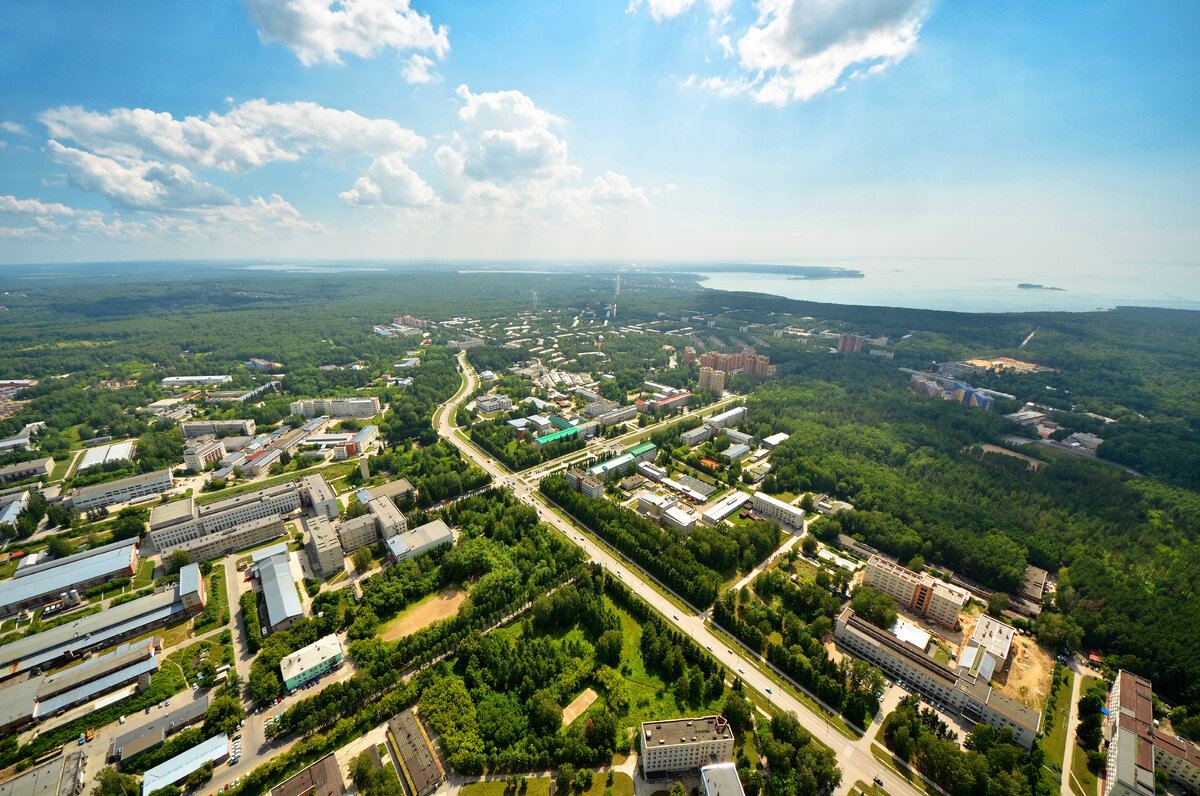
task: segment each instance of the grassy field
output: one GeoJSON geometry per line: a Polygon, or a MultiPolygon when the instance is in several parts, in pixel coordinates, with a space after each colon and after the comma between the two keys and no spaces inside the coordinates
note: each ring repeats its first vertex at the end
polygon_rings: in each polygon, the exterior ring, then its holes
{"type": "MultiPolygon", "coordinates": [[[[551,779],[543,777],[527,779],[525,791],[513,791],[507,788],[506,783],[502,780],[469,783],[460,789],[461,796],[548,796],[551,779]]],[[[606,789],[612,788],[613,796],[634,796],[634,784],[629,775],[619,772],[612,772],[612,783],[607,785],[607,774],[596,773],[591,788],[581,791],[575,788],[570,789],[570,796],[603,796],[606,789]]],[[[561,796],[569,796],[565,792],[561,796]]]]}
{"type": "Polygon", "coordinates": [[[228,613],[228,596],[225,583],[226,571],[223,565],[219,564],[213,568],[208,583],[208,604],[205,608],[205,612],[196,618],[193,630],[194,634],[199,635],[214,629],[222,625],[221,618],[228,613]],[[212,620],[203,622],[204,615],[211,615],[212,620]],[[211,607],[215,602],[215,608],[211,607]]]}
{"type": "Polygon", "coordinates": [[[1066,670],[1066,678],[1059,686],[1055,696],[1055,703],[1050,710],[1054,716],[1054,726],[1045,737],[1043,747],[1047,753],[1048,759],[1057,763],[1062,768],[1067,740],[1067,726],[1068,722],[1073,679],[1075,675],[1070,670],[1066,670]]]}
{"type": "Polygon", "coordinates": [[[154,565],[152,561],[144,561],[140,564],[138,572],[132,582],[132,588],[137,589],[150,585],[153,579],[154,565]]]}
{"type": "Polygon", "coordinates": [[[934,653],[934,659],[939,663],[946,665],[950,664],[951,649],[946,645],[939,642],[934,653]]]}

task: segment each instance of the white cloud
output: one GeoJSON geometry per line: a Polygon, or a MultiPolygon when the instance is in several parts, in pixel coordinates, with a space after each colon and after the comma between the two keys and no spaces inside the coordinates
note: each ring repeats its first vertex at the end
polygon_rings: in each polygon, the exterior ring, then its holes
{"type": "Polygon", "coordinates": [[[187,168],[177,164],[166,165],[155,162],[125,163],[66,146],[52,140],[47,143],[46,151],[51,160],[66,167],[69,180],[76,187],[103,195],[122,207],[141,210],[163,210],[233,204],[234,200],[221,189],[193,178],[187,168]]]}
{"type": "Polygon", "coordinates": [[[464,102],[457,115],[466,127],[477,129],[508,129],[524,127],[548,127],[563,121],[536,106],[531,99],[520,91],[512,90],[472,94],[467,85],[460,85],[456,90],[456,94],[464,102]]]}
{"type": "Polygon", "coordinates": [[[432,188],[398,156],[384,156],[375,160],[371,165],[366,176],[360,177],[352,189],[339,195],[343,203],[349,206],[395,206],[410,207],[430,205],[435,201],[436,195],[432,188]]]}
{"type": "Polygon", "coordinates": [[[18,123],[10,121],[0,122],[0,128],[6,132],[16,135],[28,135],[28,132],[24,126],[18,123]]]}
{"type": "Polygon", "coordinates": [[[11,195],[2,195],[0,199],[0,215],[12,215],[46,217],[60,216],[73,217],[94,213],[94,211],[81,211],[59,203],[45,203],[36,199],[20,199],[11,195]]]}
{"type": "MultiPolygon", "coordinates": [[[[646,0],[647,5],[654,20],[659,22],[677,17],[688,11],[695,5],[697,0],[646,0]]],[[[721,25],[728,10],[732,4],[732,0],[707,0],[706,4],[713,15],[713,22],[721,25]]],[[[635,13],[641,4],[641,0],[631,0],[625,12],[629,14],[635,13]]]]}
{"type": "Polygon", "coordinates": [[[449,51],[448,30],[444,25],[434,27],[428,15],[422,15],[411,8],[408,0],[247,0],[247,11],[263,42],[279,42],[293,51],[304,65],[309,66],[319,62],[341,63],[341,52],[365,58],[374,56],[383,49],[391,48],[401,53],[412,50],[432,52],[440,59],[449,51]]]}
{"type": "Polygon", "coordinates": [[[719,37],[718,42],[722,49],[725,58],[729,58],[735,51],[730,38],[728,34],[725,34],[719,37]]]}
{"type": "Polygon", "coordinates": [[[229,171],[247,171],[275,161],[295,161],[315,151],[347,155],[411,154],[425,145],[423,137],[389,119],[370,119],[353,112],[329,108],[310,102],[272,103],[259,98],[237,106],[224,115],[213,112],[202,118],[195,115],[176,120],[170,113],[140,109],[119,108],[103,113],[85,110],[75,105],[46,110],[38,116],[54,139],[71,140],[89,150],[104,156],[133,159],[150,159],[229,171]]]}
{"type": "Polygon", "coordinates": [[[408,60],[402,70],[402,75],[409,84],[429,84],[439,77],[429,72],[429,68],[434,65],[434,60],[419,54],[413,54],[408,60]]]}
{"type": "Polygon", "coordinates": [[[589,203],[613,206],[648,206],[645,188],[633,186],[627,176],[607,170],[603,177],[596,177],[591,186],[584,190],[584,197],[589,203]]]}

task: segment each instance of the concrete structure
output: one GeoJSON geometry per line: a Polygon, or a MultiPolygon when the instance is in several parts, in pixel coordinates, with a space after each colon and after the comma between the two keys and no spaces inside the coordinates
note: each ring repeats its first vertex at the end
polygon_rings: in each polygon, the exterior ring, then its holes
{"type": "Polygon", "coordinates": [[[81,796],[87,787],[86,765],[87,755],[84,751],[65,747],[63,753],[0,784],[0,796],[81,796]]]}
{"type": "Polygon", "coordinates": [[[148,723],[114,738],[110,744],[107,757],[109,762],[120,763],[127,761],[142,753],[158,747],[170,736],[190,727],[201,724],[210,703],[209,696],[202,696],[166,714],[161,712],[148,723]]]}
{"type": "Polygon", "coordinates": [[[228,759],[230,752],[230,742],[228,736],[222,733],[214,736],[178,755],[146,771],[143,778],[142,796],[148,796],[156,790],[182,782],[187,776],[211,762],[214,766],[228,759]]]}
{"type": "Polygon", "coordinates": [[[702,513],[701,517],[703,521],[711,525],[716,525],[735,512],[751,500],[751,496],[743,492],[734,490],[702,513]]]}
{"type": "Polygon", "coordinates": [[[185,551],[193,562],[207,561],[249,548],[284,535],[287,530],[281,516],[273,515],[237,525],[227,529],[176,544],[163,547],[159,552],[165,557],[176,551],[185,551]]]}
{"type": "Polygon", "coordinates": [[[924,650],[858,617],[849,607],[838,616],[834,629],[835,639],[854,653],[875,664],[907,687],[944,705],[961,711],[966,718],[979,723],[988,723],[998,730],[1007,727],[1012,730],[1014,742],[1029,750],[1040,731],[1041,713],[1003,695],[991,688],[986,679],[959,674],[937,662],[924,650]]]}
{"type": "Polygon", "coordinates": [[[254,436],[256,432],[256,422],[252,419],[236,420],[210,420],[188,421],[180,424],[181,431],[185,439],[192,439],[210,435],[221,437],[228,436],[254,436]]]}
{"type": "Polygon", "coordinates": [[[76,489],[64,498],[64,504],[83,513],[99,508],[105,508],[113,504],[127,502],[138,498],[157,495],[169,490],[173,487],[171,471],[167,469],[76,489]]]}
{"type": "Polygon", "coordinates": [[[373,395],[369,397],[298,400],[291,403],[289,409],[291,414],[310,418],[321,415],[327,415],[334,418],[370,418],[380,413],[379,399],[373,395]]]}
{"type": "Polygon", "coordinates": [[[304,616],[303,606],[290,565],[288,552],[278,553],[252,565],[251,569],[258,578],[266,607],[265,628],[270,632],[285,630],[289,628],[304,616]]]}
{"type": "Polygon", "coordinates": [[[751,452],[749,446],[742,444],[733,444],[720,453],[721,456],[731,462],[740,460],[745,457],[751,452]]]}
{"type": "Polygon", "coordinates": [[[803,528],[804,510],[762,492],[755,492],[752,498],[752,508],[755,513],[766,518],[778,520],[781,524],[786,525],[798,530],[803,528]]]}
{"type": "Polygon", "coordinates": [[[292,691],[309,682],[318,679],[340,665],[344,655],[342,646],[336,634],[330,634],[284,657],[280,662],[281,676],[285,686],[292,691]]]}
{"type": "Polygon", "coordinates": [[[706,425],[714,429],[727,428],[733,427],[745,420],[747,411],[745,407],[735,407],[713,416],[706,421],[706,425]]]}
{"type": "Polygon", "coordinates": [[[378,486],[369,487],[369,491],[372,498],[377,498],[385,496],[390,498],[394,501],[398,499],[403,498],[412,493],[413,490],[411,485],[405,478],[401,478],[378,486]]]}
{"type": "Polygon", "coordinates": [[[505,395],[493,394],[479,396],[476,400],[476,407],[478,411],[490,413],[491,412],[506,411],[512,410],[513,404],[512,399],[505,395]]]}
{"type": "Polygon", "coordinates": [[[317,762],[281,783],[270,791],[271,796],[343,796],[347,791],[335,754],[331,753],[317,762]]]}
{"type": "Polygon", "coordinates": [[[724,391],[725,379],[725,372],[708,367],[701,367],[699,377],[698,388],[702,390],[712,390],[719,394],[724,391]]]}
{"type": "Polygon", "coordinates": [[[780,443],[787,440],[791,436],[783,432],[780,432],[763,438],[762,443],[763,447],[772,450],[780,443]]]}
{"type": "Polygon", "coordinates": [[[951,629],[956,628],[962,607],[969,599],[969,594],[963,589],[946,583],[926,573],[918,574],[876,555],[872,555],[864,571],[863,584],[880,590],[892,597],[902,609],[916,613],[951,629]]]}
{"type": "Polygon", "coordinates": [[[404,533],[408,530],[407,521],[403,513],[395,505],[391,498],[384,496],[371,500],[367,505],[368,511],[375,521],[380,539],[387,539],[393,536],[404,533]]]}
{"type": "Polygon", "coordinates": [[[343,549],[338,535],[329,521],[323,514],[303,521],[309,537],[305,548],[313,570],[320,579],[327,579],[345,569],[343,549]]]}
{"type": "Polygon", "coordinates": [[[680,439],[682,444],[689,447],[694,447],[713,438],[715,434],[714,429],[707,425],[703,425],[680,433],[680,439]]]}
{"type": "Polygon", "coordinates": [[[228,383],[232,381],[231,375],[214,375],[210,376],[196,375],[194,376],[175,376],[163,378],[161,383],[165,387],[198,386],[213,386],[228,383]]]}
{"type": "Polygon", "coordinates": [[[732,761],[734,742],[732,731],[723,717],[710,716],[702,718],[688,718],[642,723],[639,736],[642,772],[646,778],[695,773],[704,767],[732,761]]]}
{"type": "Polygon", "coordinates": [[[744,796],[744,792],[734,763],[721,763],[702,767],[700,773],[702,789],[704,796],[744,796]]]}
{"type": "Polygon", "coordinates": [[[183,457],[185,465],[194,472],[201,472],[207,465],[219,462],[228,453],[222,441],[218,440],[198,440],[193,443],[185,446],[183,457]]]}
{"type": "Polygon", "coordinates": [[[126,540],[59,559],[38,562],[15,573],[11,580],[0,582],[0,617],[25,608],[32,608],[57,600],[64,594],[81,593],[93,587],[117,578],[131,577],[137,573],[140,559],[136,540],[126,540]]]}
{"type": "Polygon", "coordinates": [[[338,526],[337,533],[343,554],[348,555],[361,547],[372,544],[379,539],[375,519],[370,513],[345,521],[338,526]]]}
{"type": "Polygon", "coordinates": [[[636,405],[629,405],[611,411],[599,416],[595,419],[601,428],[607,428],[616,424],[637,417],[638,409],[636,405]]]}
{"type": "Polygon", "coordinates": [[[1171,782],[1193,793],[1200,791],[1200,750],[1192,743],[1156,728],[1153,713],[1151,682],[1121,669],[1109,693],[1106,716],[1103,723],[1103,734],[1107,744],[1107,762],[1103,796],[1152,796],[1155,792],[1154,769],[1162,769],[1171,782]]]}
{"type": "Polygon", "coordinates": [[[390,719],[387,726],[387,739],[391,744],[401,765],[401,777],[405,785],[408,796],[429,796],[445,779],[445,772],[437,753],[422,723],[412,708],[390,719]]]}
{"type": "Polygon", "coordinates": [[[330,521],[338,519],[340,510],[335,493],[325,480],[324,476],[318,473],[304,477],[301,482],[301,494],[307,504],[316,515],[324,514],[330,521]]]}
{"type": "Polygon", "coordinates": [[[384,540],[392,563],[398,563],[406,559],[415,557],[431,550],[443,544],[454,544],[453,531],[440,519],[435,519],[410,531],[391,536],[384,540]]]}
{"type": "Polygon", "coordinates": [[[52,474],[54,467],[54,459],[47,457],[25,462],[13,464],[0,468],[0,484],[12,483],[33,478],[48,479],[52,474]]]}
{"type": "Polygon", "coordinates": [[[756,354],[751,347],[740,353],[734,354],[723,354],[715,352],[707,352],[701,355],[699,359],[701,366],[728,373],[743,373],[760,377],[774,375],[776,368],[770,365],[769,357],[756,354]]]}
{"type": "Polygon", "coordinates": [[[837,346],[838,353],[849,354],[860,353],[862,349],[863,337],[853,334],[846,333],[839,336],[837,346]]]}

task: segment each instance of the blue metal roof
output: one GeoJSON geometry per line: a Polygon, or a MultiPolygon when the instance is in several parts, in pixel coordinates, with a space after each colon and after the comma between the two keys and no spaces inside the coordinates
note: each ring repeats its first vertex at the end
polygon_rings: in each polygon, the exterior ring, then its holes
{"type": "Polygon", "coordinates": [[[259,565],[260,578],[270,626],[274,627],[290,618],[303,615],[303,608],[286,554],[276,554],[259,565]]]}
{"type": "Polygon", "coordinates": [[[143,783],[143,796],[148,796],[156,790],[177,783],[209,762],[219,762],[229,755],[229,739],[227,735],[221,734],[210,738],[180,754],[145,772],[143,783]]]}
{"type": "Polygon", "coordinates": [[[143,674],[157,671],[159,667],[157,654],[152,654],[150,657],[126,668],[97,679],[73,689],[39,702],[37,708],[37,716],[42,717],[51,715],[61,708],[69,707],[92,698],[136,679],[143,674]]]}

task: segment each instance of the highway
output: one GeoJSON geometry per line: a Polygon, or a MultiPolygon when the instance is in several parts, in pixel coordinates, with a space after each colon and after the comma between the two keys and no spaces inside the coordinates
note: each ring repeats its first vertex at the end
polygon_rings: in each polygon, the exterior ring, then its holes
{"type": "Polygon", "coordinates": [[[842,783],[834,793],[847,794],[857,779],[871,784],[873,776],[881,779],[887,792],[893,796],[919,793],[907,781],[875,759],[871,752],[871,741],[885,713],[882,709],[876,722],[862,738],[852,741],[830,727],[824,719],[804,702],[782,689],[739,649],[729,647],[705,626],[705,613],[683,612],[649,583],[650,576],[585,536],[572,521],[547,502],[534,486],[520,476],[509,473],[479,449],[459,436],[454,422],[457,409],[478,386],[478,378],[462,353],[458,358],[464,378],[463,386],[450,401],[435,413],[434,421],[440,435],[454,443],[465,456],[512,490],[518,498],[536,507],[543,522],[557,529],[586,552],[591,559],[613,572],[667,620],[711,652],[750,688],[760,693],[776,707],[795,713],[802,726],[834,750],[842,773],[842,783]]]}

